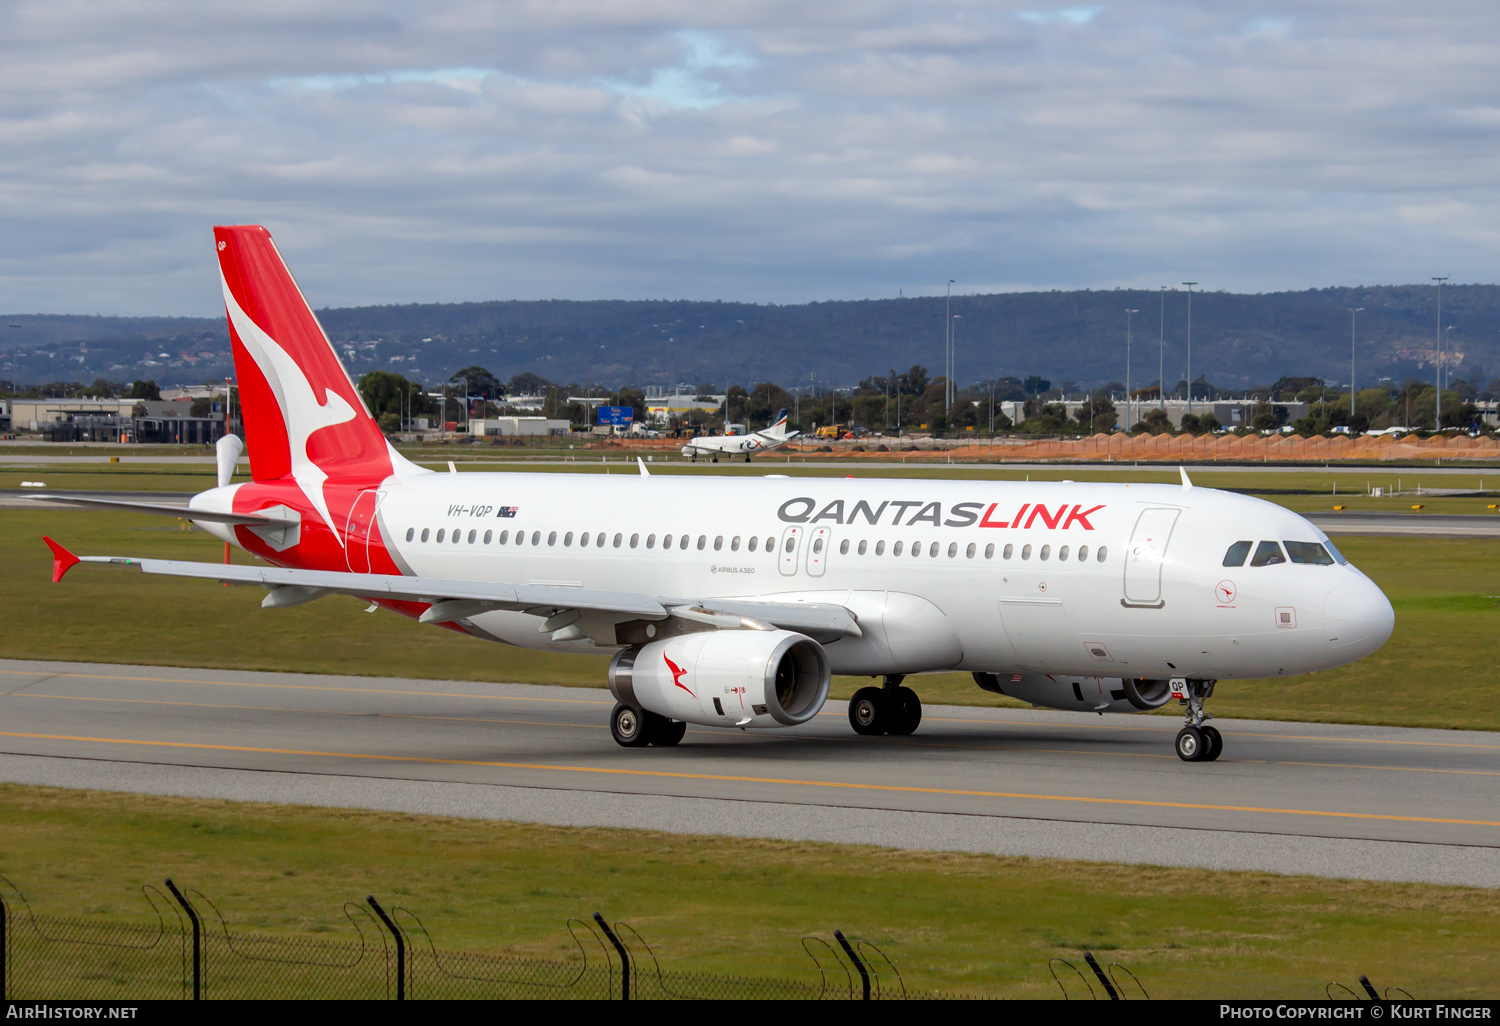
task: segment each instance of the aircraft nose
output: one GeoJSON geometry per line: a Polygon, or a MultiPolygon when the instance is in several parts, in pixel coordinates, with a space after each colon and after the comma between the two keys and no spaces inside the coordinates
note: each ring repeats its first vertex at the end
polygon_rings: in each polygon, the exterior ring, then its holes
{"type": "Polygon", "coordinates": [[[1388,598],[1374,582],[1362,577],[1344,582],[1330,591],[1325,602],[1325,618],[1332,641],[1356,659],[1377,651],[1388,639],[1394,629],[1394,611],[1388,598]]]}

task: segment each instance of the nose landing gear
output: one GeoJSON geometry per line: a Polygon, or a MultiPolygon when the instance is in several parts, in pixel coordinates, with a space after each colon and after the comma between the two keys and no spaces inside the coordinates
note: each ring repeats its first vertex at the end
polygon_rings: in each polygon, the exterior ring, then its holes
{"type": "Polygon", "coordinates": [[[1203,702],[1212,695],[1216,681],[1210,680],[1173,680],[1173,692],[1187,708],[1185,724],[1176,737],[1175,746],[1179,758],[1185,761],[1216,761],[1222,753],[1223,741],[1221,733],[1214,727],[1205,723],[1213,717],[1203,709],[1203,702]]]}
{"type": "Polygon", "coordinates": [[[883,734],[903,736],[912,734],[920,724],[922,713],[920,699],[912,689],[902,686],[903,675],[887,675],[883,680],[883,687],[867,687],[859,689],[851,699],[849,705],[849,720],[856,733],[865,736],[877,736],[883,734]]]}

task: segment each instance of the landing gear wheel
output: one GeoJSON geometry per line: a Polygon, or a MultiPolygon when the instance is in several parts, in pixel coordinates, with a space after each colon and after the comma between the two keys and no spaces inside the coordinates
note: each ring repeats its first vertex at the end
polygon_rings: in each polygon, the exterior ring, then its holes
{"type": "Polygon", "coordinates": [[[685,721],[676,721],[663,717],[656,717],[655,721],[651,723],[649,742],[652,746],[669,747],[677,745],[684,738],[687,725],[685,721]]]}
{"type": "Polygon", "coordinates": [[[856,733],[865,736],[876,736],[886,732],[886,723],[888,719],[888,706],[883,689],[874,687],[866,687],[858,690],[850,700],[848,712],[850,724],[856,733]]]}
{"type": "Polygon", "coordinates": [[[624,747],[643,747],[650,743],[648,728],[647,714],[623,703],[617,703],[612,711],[610,723],[611,733],[616,743],[624,747]]]}
{"type": "Polygon", "coordinates": [[[904,686],[888,690],[885,696],[889,713],[886,733],[899,736],[911,735],[921,723],[922,709],[920,699],[912,689],[904,686]]]}
{"type": "Polygon", "coordinates": [[[751,462],[751,458],[749,454],[747,453],[745,457],[745,461],[746,463],[750,463],[751,462]]]}
{"type": "Polygon", "coordinates": [[[712,459],[713,464],[718,462],[718,458],[719,457],[715,456],[712,459]]]}
{"type": "Polygon", "coordinates": [[[1200,760],[1209,762],[1216,761],[1223,751],[1223,739],[1221,733],[1213,726],[1205,725],[1200,729],[1204,739],[1206,749],[1200,760]]]}
{"type": "Polygon", "coordinates": [[[1183,728],[1176,737],[1176,750],[1179,758],[1185,761],[1203,761],[1208,748],[1203,732],[1197,727],[1188,726],[1183,728]]]}

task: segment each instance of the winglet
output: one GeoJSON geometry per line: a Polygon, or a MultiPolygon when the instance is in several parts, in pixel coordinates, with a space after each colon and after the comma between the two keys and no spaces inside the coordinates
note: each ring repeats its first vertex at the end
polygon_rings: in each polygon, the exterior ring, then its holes
{"type": "Polygon", "coordinates": [[[637,459],[641,476],[650,476],[650,472],[642,458],[638,456],[637,459]]]}
{"type": "Polygon", "coordinates": [[[1181,477],[1181,485],[1185,488],[1193,488],[1194,486],[1186,472],[1185,467],[1180,466],[1179,469],[1181,477]]]}
{"type": "Polygon", "coordinates": [[[52,579],[54,584],[60,582],[69,569],[80,562],[79,558],[48,536],[44,536],[43,540],[51,550],[54,558],[52,579]]]}

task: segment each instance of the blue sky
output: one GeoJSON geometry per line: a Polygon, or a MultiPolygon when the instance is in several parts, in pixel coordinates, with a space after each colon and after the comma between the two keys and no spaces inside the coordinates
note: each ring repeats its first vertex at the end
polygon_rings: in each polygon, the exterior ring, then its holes
{"type": "Polygon", "coordinates": [[[211,314],[219,310],[209,228],[215,222],[266,223],[315,305],[526,298],[682,298],[790,302],[939,292],[950,277],[959,291],[1143,287],[1197,280],[1208,290],[1254,291],[1358,283],[1500,280],[1496,193],[1500,158],[1500,6],[1478,3],[1103,3],[1097,4],[684,2],[597,0],[504,3],[281,0],[237,2],[14,0],[0,8],[0,312],[211,314]]]}

